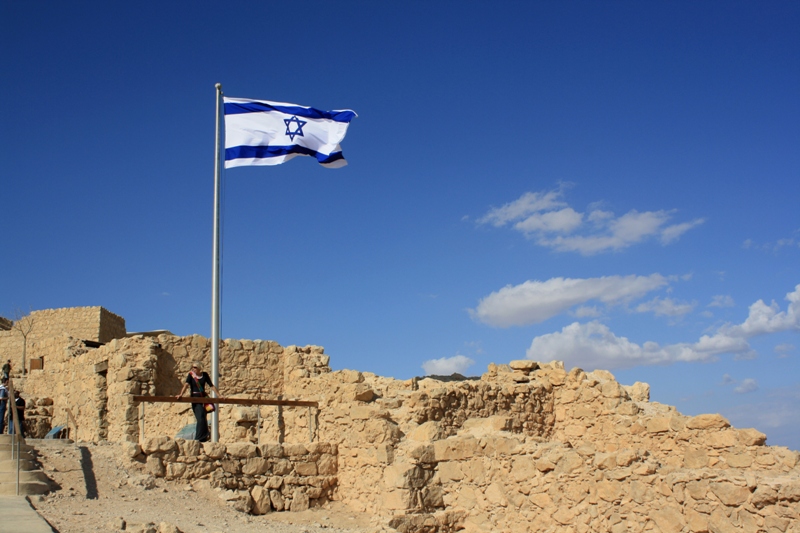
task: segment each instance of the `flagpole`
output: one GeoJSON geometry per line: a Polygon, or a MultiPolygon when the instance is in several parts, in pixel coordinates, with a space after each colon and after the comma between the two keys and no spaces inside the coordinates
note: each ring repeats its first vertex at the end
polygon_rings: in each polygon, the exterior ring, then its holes
{"type": "MultiPolygon", "coordinates": [[[[212,381],[219,389],[219,355],[220,333],[220,212],[221,195],[220,191],[221,157],[220,159],[221,123],[220,118],[222,94],[221,83],[215,84],[216,92],[216,128],[215,143],[214,202],[213,247],[212,293],[211,334],[211,359],[212,381]]],[[[212,414],[211,437],[212,442],[219,442],[219,404],[212,414]]]]}

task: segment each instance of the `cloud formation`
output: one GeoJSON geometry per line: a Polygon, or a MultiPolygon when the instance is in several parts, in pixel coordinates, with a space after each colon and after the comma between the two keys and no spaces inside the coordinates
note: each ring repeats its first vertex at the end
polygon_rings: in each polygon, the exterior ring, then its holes
{"type": "MultiPolygon", "coordinates": [[[[626,302],[640,297],[667,284],[669,279],[659,274],[653,274],[649,276],[612,276],[582,279],[564,278],[552,278],[546,281],[530,280],[515,286],[509,285],[481,299],[475,309],[468,310],[474,319],[493,326],[503,327],[528,325],[538,323],[578,305],[594,300],[609,305],[626,302]]],[[[591,313],[588,307],[581,307],[576,313],[591,313]]]]}
{"type": "Polygon", "coordinates": [[[586,256],[612,250],[620,250],[654,237],[664,245],[675,242],[686,232],[704,222],[702,218],[675,224],[668,224],[676,210],[664,210],[640,212],[634,209],[618,217],[612,212],[596,208],[586,213],[576,211],[563,200],[564,190],[563,186],[555,191],[526,192],[521,197],[498,208],[493,208],[478,220],[478,224],[487,224],[497,227],[510,226],[541,246],[564,252],[578,252],[586,256]]]}
{"type": "Polygon", "coordinates": [[[756,380],[751,378],[745,378],[733,391],[738,394],[744,394],[753,392],[758,390],[758,385],[756,380]]]}
{"type": "Polygon", "coordinates": [[[648,312],[652,312],[657,316],[679,317],[689,313],[693,310],[696,305],[694,302],[690,303],[687,302],[681,303],[669,298],[661,298],[657,297],[649,301],[638,305],[635,309],[639,313],[648,312]]]}
{"type": "Polygon", "coordinates": [[[447,358],[434,359],[426,361],[421,365],[427,375],[450,375],[454,373],[458,373],[463,374],[475,361],[463,355],[457,355],[447,358]]]}
{"type": "Polygon", "coordinates": [[[712,297],[712,302],[708,304],[708,307],[733,307],[735,304],[733,298],[729,295],[716,295],[712,297]]]}
{"type": "Polygon", "coordinates": [[[751,358],[754,352],[746,339],[756,336],[790,330],[800,330],[800,284],[784,298],[790,303],[785,311],[780,311],[774,300],[770,306],[759,300],[750,306],[748,316],[743,323],[735,325],[724,324],[713,335],[703,335],[696,343],[680,343],[662,346],[654,342],[646,342],[641,345],[614,334],[606,325],[593,321],[584,324],[576,322],[564,327],[561,331],[535,337],[526,353],[528,358],[542,361],[563,360],[569,366],[576,366],[589,370],[599,368],[609,369],[678,362],[709,361],[722,354],[732,354],[738,358],[751,358]]]}

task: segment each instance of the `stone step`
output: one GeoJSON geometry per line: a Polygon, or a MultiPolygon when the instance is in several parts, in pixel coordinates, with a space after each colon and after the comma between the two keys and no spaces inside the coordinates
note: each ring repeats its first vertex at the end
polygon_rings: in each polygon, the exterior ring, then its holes
{"type": "MultiPolygon", "coordinates": [[[[0,452],[0,464],[4,461],[16,461],[16,455],[12,455],[10,451],[8,452],[0,452]]],[[[21,460],[32,460],[36,457],[32,451],[21,451],[19,455],[21,460]]]]}
{"type": "MultiPolygon", "coordinates": [[[[0,460],[0,472],[16,472],[17,466],[17,461],[15,460],[5,459],[7,460],[0,460]]],[[[35,470],[39,468],[35,461],[31,457],[26,458],[23,456],[20,461],[20,469],[28,471],[35,470]]]]}
{"type": "MultiPolygon", "coordinates": [[[[43,470],[31,470],[25,471],[21,470],[19,473],[19,478],[21,482],[40,482],[49,483],[50,480],[43,470]]],[[[12,472],[0,472],[0,483],[12,482],[16,482],[17,476],[16,470],[12,472]]]]}
{"type": "Polygon", "coordinates": [[[33,450],[33,447],[27,444],[13,444],[10,443],[6,444],[0,444],[0,456],[4,453],[11,453],[13,446],[13,450],[20,449],[24,451],[28,451],[33,450]]]}
{"type": "Polygon", "coordinates": [[[0,444],[10,444],[15,441],[19,441],[20,440],[16,435],[10,434],[0,434],[0,444]]]}
{"type": "MultiPolygon", "coordinates": [[[[51,490],[49,484],[37,481],[20,483],[20,488],[19,495],[34,495],[45,494],[51,490]]],[[[16,482],[0,482],[0,495],[4,495],[8,496],[16,494],[16,482]]]]}

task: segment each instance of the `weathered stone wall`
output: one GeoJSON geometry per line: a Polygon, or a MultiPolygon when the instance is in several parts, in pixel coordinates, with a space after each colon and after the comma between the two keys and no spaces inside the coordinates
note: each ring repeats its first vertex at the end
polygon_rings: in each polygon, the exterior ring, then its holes
{"type": "MultiPolygon", "coordinates": [[[[32,311],[29,316],[33,322],[28,338],[26,354],[26,362],[29,367],[31,359],[51,355],[51,339],[69,337],[77,339],[106,343],[115,338],[125,337],[125,322],[123,318],[101,307],[91,307],[66,308],[32,311]]],[[[19,373],[22,367],[23,337],[19,332],[12,329],[7,331],[0,329],[0,358],[3,362],[10,358],[15,373],[19,373]]]]}
{"type": "Polygon", "coordinates": [[[149,378],[146,367],[150,364],[145,357],[150,351],[147,345],[135,340],[112,341],[114,348],[108,345],[97,348],[88,347],[80,340],[65,336],[39,341],[38,348],[45,357],[46,364],[42,370],[33,370],[23,379],[15,380],[18,388],[27,396],[53,399],[53,425],[64,425],[70,427],[72,438],[82,441],[115,440],[129,440],[138,436],[138,411],[131,398],[133,390],[140,391],[139,380],[149,378]],[[74,422],[68,418],[67,407],[72,412],[74,422]],[[122,348],[117,354],[116,347],[122,348]]]}
{"type": "Polygon", "coordinates": [[[337,483],[337,446],[327,443],[289,444],[271,443],[258,446],[247,443],[224,444],[220,443],[200,443],[196,441],[160,437],[146,439],[142,446],[134,445],[127,450],[131,459],[143,461],[149,474],[169,480],[193,481],[200,479],[209,481],[211,487],[228,489],[220,495],[241,511],[256,514],[287,510],[298,511],[321,505],[330,500],[337,483]]]}
{"type": "MultiPolygon", "coordinates": [[[[800,533],[800,454],[785,448],[766,446],[766,436],[754,429],[735,429],[720,415],[683,416],[673,408],[649,401],[648,385],[621,386],[608,371],[565,370],[560,362],[513,361],[508,365],[492,365],[480,379],[447,382],[431,379],[401,381],[352,370],[331,372],[322,347],[282,347],[273,342],[225,340],[220,347],[221,392],[225,397],[298,399],[318,402],[320,409],[220,406],[220,435],[226,449],[166,439],[194,420],[188,404],[145,404],[145,436],[159,438],[144,441],[146,464],[153,473],[173,479],[200,478],[230,490],[231,501],[245,510],[299,509],[309,500],[338,499],[357,511],[381,516],[402,532],[496,531],[685,533],[728,532],[800,533]]],[[[73,337],[56,336],[36,342],[46,367],[19,381],[21,390],[37,398],[52,398],[54,424],[69,406],[78,418],[78,440],[126,441],[136,456],[140,418],[134,395],[177,395],[193,360],[210,368],[210,344],[204,337],[158,336],[115,339],[95,350],[73,337]]]]}
{"type": "MultiPolygon", "coordinates": [[[[185,337],[161,335],[156,338],[140,336],[112,340],[99,348],[88,347],[80,340],[63,336],[38,341],[38,350],[45,358],[44,369],[31,371],[26,378],[17,380],[17,387],[30,396],[53,398],[53,424],[75,426],[67,420],[66,408],[70,408],[76,420],[78,429],[72,437],[84,441],[106,440],[136,442],[140,439],[140,405],[132,400],[134,395],[167,396],[178,395],[194,360],[210,372],[210,340],[198,335],[185,337]]],[[[328,358],[319,347],[283,347],[272,341],[249,341],[225,340],[220,347],[221,393],[227,397],[274,399],[282,397],[284,380],[299,376],[311,377],[329,372],[328,358]]],[[[252,407],[221,405],[220,410],[220,433],[222,442],[264,442],[283,441],[283,424],[277,414],[292,408],[261,407],[262,415],[272,421],[258,428],[258,411],[252,407]]],[[[190,403],[147,403],[144,408],[144,436],[177,434],[184,426],[195,422],[190,403]]],[[[308,408],[300,408],[298,419],[304,429],[304,440],[310,440],[309,427],[311,423],[308,408]]]]}

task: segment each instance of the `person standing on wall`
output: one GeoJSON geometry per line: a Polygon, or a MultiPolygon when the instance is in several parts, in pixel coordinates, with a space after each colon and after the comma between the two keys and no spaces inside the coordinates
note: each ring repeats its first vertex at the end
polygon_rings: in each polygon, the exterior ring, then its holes
{"type": "Polygon", "coordinates": [[[2,367],[3,378],[4,380],[8,380],[10,376],[11,368],[11,360],[9,359],[2,367]]]}
{"type": "MultiPolygon", "coordinates": [[[[175,398],[181,398],[188,387],[190,388],[192,397],[206,397],[205,386],[208,385],[215,393],[219,398],[220,394],[207,373],[202,371],[202,368],[199,362],[194,362],[181,390],[175,398]]],[[[207,421],[207,413],[214,410],[214,404],[192,403],[192,409],[196,419],[196,433],[195,439],[201,442],[205,442],[210,440],[210,434],[207,421]]]]}
{"type": "Polygon", "coordinates": [[[0,386],[0,434],[3,434],[5,429],[6,415],[6,408],[8,401],[9,396],[7,387],[8,379],[4,378],[0,386]]]}

